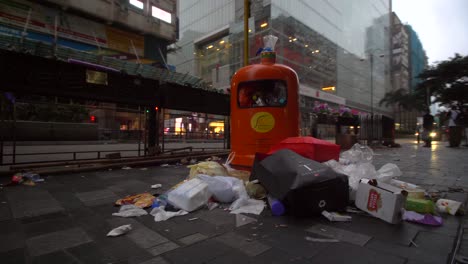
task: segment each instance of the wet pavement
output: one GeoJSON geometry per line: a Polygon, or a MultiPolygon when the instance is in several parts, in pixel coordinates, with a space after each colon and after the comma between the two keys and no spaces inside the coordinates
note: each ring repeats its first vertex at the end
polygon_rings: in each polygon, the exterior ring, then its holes
{"type": "MultiPolygon", "coordinates": [[[[110,215],[119,209],[113,205],[114,201],[126,195],[144,192],[161,193],[188,176],[189,169],[183,166],[172,166],[141,169],[102,171],[52,176],[45,175],[46,181],[34,187],[25,186],[5,187],[0,190],[0,263],[133,263],[137,264],[182,263],[448,263],[453,254],[460,228],[464,228],[465,217],[444,215],[443,227],[431,227],[405,222],[393,225],[364,214],[352,214],[352,222],[344,223],[331,222],[321,217],[305,218],[273,217],[267,208],[260,216],[253,216],[257,221],[236,228],[236,216],[221,208],[211,210],[203,209],[162,222],[155,222],[151,215],[134,218],[121,218],[110,215]],[[132,224],[134,229],[122,237],[110,238],[105,235],[113,228],[125,224],[132,224]],[[310,242],[305,238],[338,238],[339,242],[310,242]],[[158,183],[163,185],[162,190],[151,190],[150,185],[158,183]]],[[[464,172],[468,170],[468,148],[445,148],[446,142],[435,142],[431,149],[416,146],[413,142],[404,141],[401,148],[375,148],[374,165],[378,168],[388,162],[397,164],[403,173],[401,180],[417,184],[446,198],[467,202],[468,180],[464,172]]],[[[468,244],[462,235],[459,254],[468,254],[468,244]]],[[[0,181],[5,182],[10,179],[5,178],[0,181]]]]}

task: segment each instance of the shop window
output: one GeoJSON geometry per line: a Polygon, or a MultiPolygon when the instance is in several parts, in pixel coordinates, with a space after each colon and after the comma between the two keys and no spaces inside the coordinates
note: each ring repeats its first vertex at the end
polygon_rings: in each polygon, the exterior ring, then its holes
{"type": "Polygon", "coordinates": [[[144,3],[142,1],[138,0],[129,0],[129,3],[133,6],[139,9],[143,9],[144,7],[144,3]]]}
{"type": "Polygon", "coordinates": [[[172,21],[172,17],[171,13],[170,13],[159,8],[154,6],[152,6],[152,16],[170,24],[172,21]]]}
{"type": "Polygon", "coordinates": [[[281,80],[262,80],[258,81],[254,81],[244,82],[239,84],[238,95],[238,104],[240,108],[272,107],[281,107],[286,105],[287,101],[287,86],[285,81],[281,80]]]}

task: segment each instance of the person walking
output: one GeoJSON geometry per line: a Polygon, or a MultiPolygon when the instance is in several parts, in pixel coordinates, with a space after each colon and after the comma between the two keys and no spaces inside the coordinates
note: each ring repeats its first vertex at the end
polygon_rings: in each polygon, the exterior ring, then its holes
{"type": "Polygon", "coordinates": [[[462,131],[461,126],[457,125],[456,120],[461,111],[457,110],[456,106],[452,106],[450,111],[448,112],[449,124],[448,123],[449,129],[449,146],[447,147],[459,147],[461,141],[462,131]]]}
{"type": "Polygon", "coordinates": [[[430,134],[433,129],[434,116],[431,116],[429,108],[428,110],[427,108],[426,113],[423,117],[423,134],[422,136],[423,140],[425,143],[424,147],[431,147],[432,138],[431,138],[430,134]]]}

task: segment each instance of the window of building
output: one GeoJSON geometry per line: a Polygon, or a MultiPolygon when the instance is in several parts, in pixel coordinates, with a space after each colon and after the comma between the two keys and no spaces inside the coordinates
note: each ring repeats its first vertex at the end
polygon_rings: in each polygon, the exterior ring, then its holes
{"type": "Polygon", "coordinates": [[[129,2],[131,5],[140,9],[143,9],[144,7],[144,3],[142,1],[138,0],[129,0],[129,2]]]}
{"type": "Polygon", "coordinates": [[[172,20],[172,16],[171,13],[165,11],[157,7],[153,6],[152,7],[152,16],[159,19],[164,21],[170,24],[172,20]]]}
{"type": "Polygon", "coordinates": [[[257,81],[252,81],[244,82],[239,84],[238,95],[238,104],[240,108],[272,107],[278,107],[285,106],[287,102],[287,86],[285,81],[281,80],[261,80],[257,81]]]}

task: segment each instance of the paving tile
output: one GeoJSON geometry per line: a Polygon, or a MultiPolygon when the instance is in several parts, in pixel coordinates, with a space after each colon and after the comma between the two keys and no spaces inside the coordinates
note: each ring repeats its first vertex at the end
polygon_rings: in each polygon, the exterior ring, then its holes
{"type": "Polygon", "coordinates": [[[152,230],[146,227],[142,224],[133,219],[128,219],[120,218],[112,218],[108,220],[108,221],[112,227],[110,228],[114,228],[122,225],[131,224],[133,229],[125,235],[130,239],[134,242],[134,243],[142,248],[147,249],[151,248],[155,246],[169,241],[167,238],[152,230]]]}
{"type": "Polygon", "coordinates": [[[1,257],[1,263],[4,264],[14,264],[27,263],[27,253],[25,249],[26,248],[19,248],[14,250],[6,252],[1,254],[0,259],[1,257]]]}
{"type": "Polygon", "coordinates": [[[209,264],[235,264],[248,263],[252,263],[252,258],[239,251],[235,250],[230,250],[230,251],[223,255],[217,257],[207,262],[209,264]]]}
{"type": "Polygon", "coordinates": [[[306,229],[306,231],[312,233],[322,236],[330,238],[338,239],[338,240],[354,244],[359,246],[363,246],[372,238],[366,235],[349,231],[342,229],[329,226],[325,225],[318,224],[306,229]]]}
{"type": "Polygon", "coordinates": [[[195,233],[195,234],[190,235],[182,238],[178,240],[183,244],[188,245],[189,245],[200,241],[208,238],[208,237],[204,235],[199,233],[195,233]]]}
{"type": "Polygon", "coordinates": [[[94,240],[102,257],[103,263],[120,263],[118,262],[127,263],[131,262],[135,263],[142,262],[151,258],[153,256],[137,245],[130,239],[126,236],[112,237],[106,237],[105,235],[108,231],[107,229],[102,236],[94,240]]]}
{"type": "Polygon", "coordinates": [[[309,262],[308,260],[301,256],[293,255],[289,254],[286,252],[278,249],[272,248],[264,253],[255,257],[251,260],[251,263],[260,264],[278,264],[287,263],[302,264],[306,264],[315,263],[315,261],[311,261],[309,262]]]}
{"type": "Polygon", "coordinates": [[[64,264],[79,264],[78,260],[77,260],[72,256],[63,251],[57,251],[51,253],[35,257],[33,259],[32,263],[35,264],[64,264]]]}
{"type": "Polygon", "coordinates": [[[92,241],[87,234],[80,228],[72,228],[74,229],[69,229],[46,234],[30,238],[31,239],[26,240],[26,244],[32,256],[38,256],[46,254],[62,249],[73,247],[82,244],[87,243],[92,241]]]}
{"type": "Polygon", "coordinates": [[[373,239],[366,244],[366,248],[379,252],[391,255],[399,256],[411,260],[419,261],[424,263],[427,262],[442,263],[446,263],[449,254],[446,252],[434,250],[430,250],[419,248],[413,247],[408,247],[396,244],[381,241],[376,239],[373,239]]]}
{"type": "Polygon", "coordinates": [[[169,264],[169,262],[167,262],[164,258],[160,257],[155,257],[157,258],[153,258],[149,260],[139,263],[140,264],[169,264]]]}
{"type": "Polygon", "coordinates": [[[414,241],[418,246],[418,248],[430,251],[437,251],[441,253],[447,253],[451,252],[455,241],[455,237],[447,235],[429,232],[420,231],[414,241]]]}
{"type": "Polygon", "coordinates": [[[190,245],[189,246],[176,249],[163,254],[163,257],[173,263],[181,264],[188,263],[192,264],[203,263],[207,262],[232,250],[231,248],[219,242],[212,239],[208,239],[201,242],[190,245]]]}
{"type": "Polygon", "coordinates": [[[326,264],[333,263],[341,263],[354,264],[369,263],[390,264],[394,264],[405,263],[406,259],[399,257],[391,255],[376,252],[363,247],[351,244],[345,243],[332,243],[331,245],[312,258],[311,262],[319,264],[322,263],[326,264]]]}
{"type": "Polygon", "coordinates": [[[17,249],[22,248],[25,246],[25,238],[23,233],[21,232],[11,232],[7,233],[1,233],[0,236],[0,253],[5,252],[6,252],[17,249]]]}
{"type": "Polygon", "coordinates": [[[23,186],[19,186],[18,190],[14,189],[8,189],[6,192],[6,196],[14,218],[33,217],[56,212],[62,211],[64,210],[56,200],[46,191],[36,188],[24,189],[23,186]]]}
{"type": "Polygon", "coordinates": [[[64,251],[70,255],[71,255],[82,263],[93,263],[97,264],[101,263],[105,263],[103,255],[102,255],[96,242],[91,242],[89,243],[81,244],[81,245],[74,247],[69,248],[64,250],[64,251]]]}
{"type": "Polygon", "coordinates": [[[154,256],[158,256],[162,254],[180,247],[178,245],[172,242],[167,242],[165,243],[164,243],[148,249],[148,252],[154,256]]]}
{"type": "Polygon", "coordinates": [[[2,202],[6,202],[4,203],[0,203],[0,221],[3,221],[12,219],[12,214],[10,208],[8,204],[8,202],[2,200],[2,202]]]}
{"type": "Polygon", "coordinates": [[[73,193],[69,191],[65,191],[61,190],[62,191],[50,192],[53,197],[60,203],[63,208],[68,209],[73,209],[82,208],[84,205],[82,201],[76,197],[73,193]]]}
{"type": "Polygon", "coordinates": [[[86,192],[77,193],[76,195],[78,199],[79,199],[87,206],[93,206],[105,204],[113,204],[118,198],[114,193],[106,189],[101,189],[103,190],[98,190],[86,192]]]}
{"type": "Polygon", "coordinates": [[[266,251],[271,248],[271,247],[258,241],[252,240],[247,237],[231,232],[215,238],[216,240],[240,251],[245,254],[249,256],[255,256],[260,254],[266,251]]]}
{"type": "Polygon", "coordinates": [[[24,225],[25,234],[27,238],[33,237],[52,232],[57,231],[68,229],[73,225],[72,222],[73,222],[71,218],[66,217],[63,217],[59,218],[29,223],[24,225]]]}
{"type": "Polygon", "coordinates": [[[108,187],[109,190],[123,196],[130,195],[138,194],[139,193],[148,192],[152,193],[155,191],[151,189],[151,185],[145,182],[137,180],[130,180],[126,179],[128,180],[122,180],[108,187]]]}

